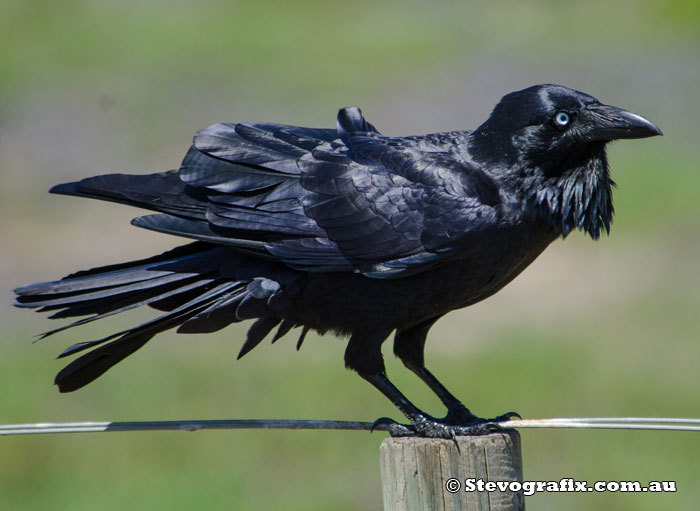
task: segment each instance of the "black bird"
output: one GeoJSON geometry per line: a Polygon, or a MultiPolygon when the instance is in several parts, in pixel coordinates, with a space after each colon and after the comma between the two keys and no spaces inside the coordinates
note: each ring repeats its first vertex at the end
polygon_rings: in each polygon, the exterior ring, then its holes
{"type": "Polygon", "coordinates": [[[59,372],[55,381],[62,393],[79,389],[143,346],[157,333],[176,327],[180,333],[214,332],[234,322],[254,319],[238,357],[245,355],[277,327],[272,342],[300,326],[299,347],[309,329],[349,336],[344,363],[387,396],[410,421],[408,427],[391,422],[391,433],[442,437],[485,432],[490,421],[476,417],[425,368],[423,351],[428,330],[445,313],[477,303],[498,291],[530,264],[552,241],[579,228],[595,239],[610,228],[613,212],[610,175],[604,146],[612,140],[662,135],[658,127],[637,114],[601,103],[591,96],[559,85],[538,85],[503,96],[488,119],[475,130],[404,137],[383,137],[354,107],[339,110],[336,129],[316,129],[268,123],[217,124],[198,132],[179,169],[148,175],[108,174],[54,187],[50,192],[117,202],[158,212],[132,220],[136,226],[197,240],[151,258],[78,272],[59,280],[18,287],[16,305],[54,312],[52,318],[88,316],[43,336],[144,305],[165,312],[153,320],[98,340],[71,345],[59,357],[90,350],[59,372]],[[444,419],[433,418],[413,405],[387,378],[380,347],[394,330],[394,353],[434,391],[448,409],[444,419]]]}

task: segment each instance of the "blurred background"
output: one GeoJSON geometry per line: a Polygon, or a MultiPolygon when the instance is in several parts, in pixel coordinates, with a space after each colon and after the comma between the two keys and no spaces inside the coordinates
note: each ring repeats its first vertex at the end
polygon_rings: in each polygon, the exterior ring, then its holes
{"type": "MultiPolygon", "coordinates": [[[[2,0],[0,63],[0,269],[1,295],[0,424],[53,421],[278,418],[371,420],[388,414],[400,420],[390,402],[342,365],[344,343],[331,336],[309,338],[298,354],[291,337],[235,361],[247,324],[209,336],[162,335],[93,384],[73,394],[59,395],[51,381],[63,364],[53,358],[72,342],[97,338],[152,315],[146,310],[94,324],[32,344],[33,336],[56,325],[43,316],[11,308],[12,287],[32,281],[54,279],[76,270],[149,256],[181,243],[178,239],[133,228],[128,221],[140,211],[121,206],[46,194],[51,185],[100,173],[161,171],[177,167],[196,130],[220,121],[265,121],[333,128],[338,107],[357,105],[384,134],[403,135],[477,127],[504,93],[545,82],[562,83],[643,115],[662,127],[665,137],[612,144],[610,151],[617,213],[611,236],[595,243],[578,232],[554,244],[522,276],[492,299],[444,318],[430,333],[427,365],[480,416],[517,410],[526,418],[561,416],[700,416],[700,187],[698,125],[700,114],[700,3],[694,0],[486,2],[332,1],[77,1],[2,0]]],[[[378,447],[385,434],[357,432],[238,431],[187,433],[134,433],[0,438],[0,508],[17,510],[50,509],[381,509],[378,447]]],[[[700,436],[690,433],[523,430],[526,480],[677,480],[676,494],[541,494],[528,498],[528,509],[614,510],[692,509],[700,497],[700,436]]],[[[389,374],[402,390],[431,413],[443,413],[436,399],[392,357],[389,342],[385,347],[389,374]]]]}

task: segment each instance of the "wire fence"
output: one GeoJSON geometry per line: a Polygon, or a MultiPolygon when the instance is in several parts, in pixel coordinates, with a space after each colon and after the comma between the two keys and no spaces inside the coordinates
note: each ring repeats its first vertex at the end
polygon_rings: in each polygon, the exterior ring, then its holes
{"type": "MultiPolygon", "coordinates": [[[[52,423],[40,423],[0,425],[0,436],[34,434],[79,433],[141,431],[185,431],[251,429],[300,430],[361,430],[388,431],[388,425],[380,424],[373,427],[374,422],[351,421],[258,419],[260,420],[189,420],[155,421],[91,422],[52,423]]],[[[541,428],[650,430],[673,431],[700,431],[700,419],[690,418],[611,417],[606,418],[558,418],[513,420],[495,423],[503,429],[541,428]]]]}

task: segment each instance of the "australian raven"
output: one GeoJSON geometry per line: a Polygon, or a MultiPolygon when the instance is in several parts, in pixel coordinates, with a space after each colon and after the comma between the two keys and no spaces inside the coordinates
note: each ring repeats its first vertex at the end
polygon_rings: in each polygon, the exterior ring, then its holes
{"type": "Polygon", "coordinates": [[[157,212],[133,219],[135,226],[197,240],[154,257],[75,273],[57,281],[31,284],[17,289],[16,305],[54,312],[51,318],[85,317],[44,335],[145,305],[164,312],[153,320],[97,340],[73,344],[59,356],[63,357],[89,350],[58,373],[55,381],[61,392],[74,392],[137,350],[158,333],[173,328],[182,333],[214,332],[234,322],[254,319],[238,357],[248,353],[276,328],[272,343],[299,326],[299,346],[309,329],[349,336],[344,363],[387,396],[412,423],[406,427],[392,422],[392,433],[444,437],[483,431],[487,420],[476,417],[425,368],[423,352],[428,330],[444,314],[480,301],[499,291],[528,265],[554,240],[580,228],[595,239],[609,230],[614,208],[605,145],[614,139],[651,137],[662,133],[654,124],[634,113],[600,103],[592,96],[558,85],[538,85],[503,96],[487,120],[476,129],[405,137],[382,136],[355,107],[339,110],[336,129],[307,128],[269,123],[217,124],[198,132],[179,169],[148,175],[110,174],[56,186],[51,192],[117,202],[157,212]],[[387,378],[380,347],[394,330],[394,353],[434,391],[449,411],[443,419],[433,418],[413,405],[387,378]]]}

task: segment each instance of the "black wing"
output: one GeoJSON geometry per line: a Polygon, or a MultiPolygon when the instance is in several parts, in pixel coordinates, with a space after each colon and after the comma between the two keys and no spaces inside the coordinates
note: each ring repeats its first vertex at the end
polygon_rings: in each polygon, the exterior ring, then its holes
{"type": "Polygon", "coordinates": [[[459,158],[458,146],[467,137],[461,132],[394,139],[380,135],[373,126],[365,121],[357,107],[340,110],[337,129],[315,129],[265,123],[245,124],[217,124],[198,133],[179,170],[144,176],[122,175],[100,176],[54,188],[54,192],[93,197],[141,206],[162,213],[134,219],[134,225],[219,244],[231,245],[306,271],[352,271],[378,278],[391,278],[421,272],[446,259],[477,248],[471,235],[495,227],[497,220],[498,191],[495,184],[479,170],[459,158]]]}

